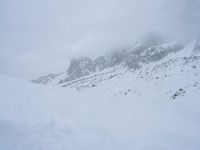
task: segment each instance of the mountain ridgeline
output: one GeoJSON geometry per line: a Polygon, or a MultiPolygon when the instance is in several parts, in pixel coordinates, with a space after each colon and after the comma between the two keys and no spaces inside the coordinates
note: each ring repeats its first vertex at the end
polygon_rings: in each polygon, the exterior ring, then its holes
{"type": "MultiPolygon", "coordinates": [[[[40,77],[37,79],[31,81],[34,83],[45,84],[49,84],[62,86],[62,85],[93,74],[100,74],[103,72],[115,71],[119,68],[121,68],[129,70],[134,71],[149,63],[158,61],[162,59],[171,53],[175,53],[179,51],[183,50],[188,43],[180,42],[179,40],[169,39],[166,40],[156,35],[152,35],[144,38],[140,40],[131,46],[129,46],[122,48],[116,49],[104,55],[98,57],[94,60],[88,57],[73,58],[71,61],[67,71],[57,74],[50,74],[46,76],[40,77]]],[[[198,39],[194,47],[194,52],[198,52],[200,48],[199,39],[198,39]]]]}

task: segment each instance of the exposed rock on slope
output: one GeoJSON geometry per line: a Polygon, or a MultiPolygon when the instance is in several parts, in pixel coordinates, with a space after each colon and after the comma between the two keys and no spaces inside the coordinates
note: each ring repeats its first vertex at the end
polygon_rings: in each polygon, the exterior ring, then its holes
{"type": "Polygon", "coordinates": [[[139,41],[132,46],[127,47],[125,48],[117,49],[107,54],[100,56],[93,60],[87,57],[83,57],[76,59],[77,58],[72,59],[68,68],[66,72],[65,73],[57,74],[56,75],[52,74],[38,78],[39,79],[32,80],[32,82],[42,84],[60,85],[61,86],[65,83],[94,74],[98,74],[101,72],[105,72],[109,70],[108,72],[113,71],[114,71],[118,68],[122,68],[131,70],[133,71],[140,68],[146,64],[150,63],[151,62],[155,62],[160,60],[167,56],[168,54],[177,52],[185,48],[185,44],[179,42],[175,40],[163,40],[159,37],[155,36],[145,37],[144,39],[139,41]]]}

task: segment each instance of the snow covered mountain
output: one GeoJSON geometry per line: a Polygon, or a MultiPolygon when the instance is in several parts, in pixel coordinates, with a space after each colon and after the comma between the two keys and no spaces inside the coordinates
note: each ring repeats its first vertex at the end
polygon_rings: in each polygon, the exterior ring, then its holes
{"type": "Polygon", "coordinates": [[[123,48],[116,49],[111,52],[104,55],[100,56],[93,60],[87,57],[83,57],[76,59],[72,59],[70,64],[66,72],[57,74],[50,74],[46,76],[40,77],[37,79],[31,81],[35,83],[54,85],[62,86],[62,84],[67,83],[71,81],[85,77],[89,75],[103,73],[117,70],[121,68],[132,70],[136,70],[140,68],[146,64],[160,60],[168,55],[179,51],[184,49],[187,43],[180,42],[177,40],[163,40],[160,36],[156,35],[152,35],[146,37],[132,45],[127,47],[123,48]]]}
{"type": "Polygon", "coordinates": [[[81,150],[85,149],[90,150],[148,150],[163,149],[167,150],[171,149],[182,150],[199,150],[200,146],[200,83],[200,49],[198,40],[184,44],[174,41],[164,41],[142,48],[140,44],[129,49],[121,50],[94,60],[87,58],[73,59],[67,73],[56,74],[52,74],[34,81],[38,83],[57,85],[59,86],[48,86],[40,85],[0,75],[0,149],[5,150],[65,150],[81,150]]]}

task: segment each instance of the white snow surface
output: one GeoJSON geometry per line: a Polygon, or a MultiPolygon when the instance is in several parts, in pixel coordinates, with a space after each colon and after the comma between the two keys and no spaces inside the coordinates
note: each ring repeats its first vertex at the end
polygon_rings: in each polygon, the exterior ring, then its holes
{"type": "Polygon", "coordinates": [[[99,83],[94,87],[87,88],[78,91],[74,88],[49,87],[26,82],[26,81],[15,79],[0,75],[0,150],[200,150],[200,144],[200,57],[190,58],[192,57],[182,57],[182,53],[180,57],[175,58],[150,64],[134,72],[126,71],[121,75],[99,83]]]}

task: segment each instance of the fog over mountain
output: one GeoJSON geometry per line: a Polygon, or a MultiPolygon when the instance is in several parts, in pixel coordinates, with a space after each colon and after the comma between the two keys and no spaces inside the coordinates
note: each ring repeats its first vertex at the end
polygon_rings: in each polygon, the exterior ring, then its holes
{"type": "Polygon", "coordinates": [[[200,0],[111,0],[80,0],[76,1],[68,0],[17,0],[0,0],[0,18],[1,22],[0,27],[0,73],[23,78],[30,78],[51,72],[59,72],[66,68],[71,58],[82,56],[88,56],[95,57],[115,48],[126,46],[132,43],[137,39],[145,34],[153,32],[169,36],[192,37],[199,34],[200,17],[200,12],[199,8],[200,4],[200,0]]]}
{"type": "Polygon", "coordinates": [[[200,0],[64,0],[0,0],[0,150],[200,150],[200,145],[200,37],[200,0]]]}

